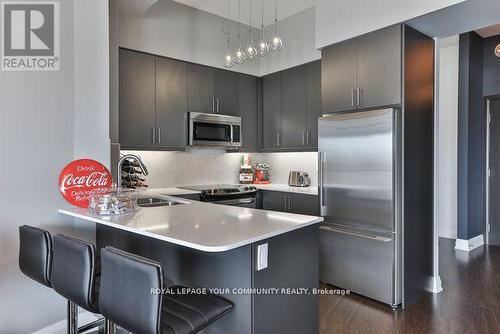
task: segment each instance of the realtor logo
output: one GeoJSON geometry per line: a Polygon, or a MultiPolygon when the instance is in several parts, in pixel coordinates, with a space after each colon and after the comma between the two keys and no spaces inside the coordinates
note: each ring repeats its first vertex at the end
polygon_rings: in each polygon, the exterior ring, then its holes
{"type": "Polygon", "coordinates": [[[2,59],[1,68],[5,71],[48,71],[59,70],[59,2],[19,2],[2,2],[2,59]]]}

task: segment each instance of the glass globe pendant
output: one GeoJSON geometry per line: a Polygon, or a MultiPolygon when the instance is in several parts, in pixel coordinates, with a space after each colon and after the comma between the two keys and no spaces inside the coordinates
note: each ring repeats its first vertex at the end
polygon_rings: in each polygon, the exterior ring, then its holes
{"type": "Polygon", "coordinates": [[[224,61],[224,65],[226,68],[230,68],[232,67],[234,63],[234,59],[231,53],[228,52],[225,57],[224,61]]]}
{"type": "Polygon", "coordinates": [[[238,47],[235,53],[235,63],[238,64],[243,64],[245,61],[247,57],[246,58],[246,54],[244,51],[241,47],[240,32],[240,26],[241,26],[240,22],[241,4],[241,0],[239,0],[238,3],[238,47]]]}
{"type": "Polygon", "coordinates": [[[264,10],[263,5],[263,0],[262,2],[262,6],[261,11],[262,9],[261,26],[261,37],[257,45],[257,54],[262,57],[266,56],[268,54],[269,50],[269,45],[265,39],[264,32],[263,14],[264,10]]]}
{"type": "Polygon", "coordinates": [[[234,65],[234,61],[235,61],[230,49],[230,28],[229,9],[229,0],[227,2],[228,6],[227,21],[227,28],[223,30],[224,34],[226,34],[227,47],[227,51],[225,56],[224,59],[224,65],[226,68],[230,68],[234,65]]]}
{"type": "Polygon", "coordinates": [[[253,40],[253,36],[252,31],[253,33],[252,20],[252,1],[250,0],[250,20],[249,25],[250,23],[249,36],[249,43],[246,49],[246,55],[248,60],[253,60],[256,58],[257,54],[257,50],[254,45],[253,40]]]}
{"type": "Polygon", "coordinates": [[[270,46],[271,51],[273,51],[275,53],[279,52],[282,48],[283,44],[282,40],[278,34],[277,31],[277,0],[275,0],[275,11],[274,30],[274,36],[271,41],[270,46]]]}

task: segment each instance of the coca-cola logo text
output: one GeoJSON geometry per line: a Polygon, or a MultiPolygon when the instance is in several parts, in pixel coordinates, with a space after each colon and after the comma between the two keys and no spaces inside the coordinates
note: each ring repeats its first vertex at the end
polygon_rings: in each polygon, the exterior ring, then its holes
{"type": "Polygon", "coordinates": [[[110,189],[112,181],[111,175],[108,169],[100,163],[94,160],[88,159],[80,159],[72,162],[64,168],[59,177],[59,182],[60,192],[67,201],[76,206],[85,208],[88,207],[89,201],[90,193],[96,189],[103,190],[110,189]]]}

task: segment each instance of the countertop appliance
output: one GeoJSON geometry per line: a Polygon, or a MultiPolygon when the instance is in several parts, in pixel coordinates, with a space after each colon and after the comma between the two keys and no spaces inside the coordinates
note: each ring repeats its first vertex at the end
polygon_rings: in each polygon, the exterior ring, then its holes
{"type": "Polygon", "coordinates": [[[212,147],[235,148],[242,146],[241,133],[241,117],[217,114],[192,112],[189,112],[189,145],[197,147],[212,147]]]}
{"type": "Polygon", "coordinates": [[[200,186],[184,186],[179,188],[200,191],[201,193],[201,201],[206,202],[210,202],[215,204],[219,204],[242,207],[256,208],[256,198],[257,190],[254,186],[248,185],[204,185],[200,186]]]}
{"type": "Polygon", "coordinates": [[[321,215],[325,217],[325,221],[320,227],[320,280],[394,306],[402,303],[402,274],[401,191],[401,112],[396,109],[375,110],[329,114],[319,118],[319,143],[320,201],[321,215]]]}
{"type": "Polygon", "coordinates": [[[306,187],[310,186],[311,182],[311,180],[307,172],[301,171],[290,171],[289,175],[288,184],[289,186],[300,187],[306,187]]]}

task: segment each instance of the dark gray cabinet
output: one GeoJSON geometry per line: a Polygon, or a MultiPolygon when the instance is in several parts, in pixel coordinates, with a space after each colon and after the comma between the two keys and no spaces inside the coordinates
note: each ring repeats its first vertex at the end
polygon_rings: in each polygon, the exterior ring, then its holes
{"type": "Polygon", "coordinates": [[[354,93],[356,86],[356,40],[353,39],[322,49],[321,72],[322,105],[324,112],[334,112],[354,109],[354,93]]]}
{"type": "Polygon", "coordinates": [[[281,82],[281,72],[268,75],[263,78],[263,108],[262,112],[263,116],[262,123],[263,149],[276,149],[282,147],[282,117],[281,113],[282,109],[281,82]]]}
{"type": "Polygon", "coordinates": [[[156,57],[156,110],[157,146],[166,149],[184,149],[187,143],[187,63],[166,58],[156,57]]]}
{"type": "Polygon", "coordinates": [[[238,109],[240,118],[242,119],[242,146],[241,150],[246,151],[257,151],[259,146],[258,143],[258,78],[249,75],[239,74],[239,87],[238,91],[239,103],[238,109]]]}
{"type": "Polygon", "coordinates": [[[215,112],[214,85],[214,79],[215,71],[213,68],[205,66],[189,63],[188,66],[188,76],[187,80],[188,84],[187,88],[188,94],[188,111],[191,112],[205,112],[203,113],[215,112]]]}
{"type": "Polygon", "coordinates": [[[319,201],[318,196],[286,192],[259,190],[262,205],[262,209],[283,212],[289,212],[297,214],[314,215],[319,215],[319,201]]]}
{"type": "Polygon", "coordinates": [[[282,89],[282,108],[281,112],[282,134],[282,141],[281,145],[286,148],[304,148],[306,145],[307,101],[307,82],[306,80],[307,70],[305,66],[299,66],[283,71],[281,75],[282,89]]]}
{"type": "Polygon", "coordinates": [[[155,58],[154,56],[122,49],[119,55],[120,80],[119,87],[119,139],[122,147],[126,149],[148,149],[155,146],[155,58]]]}
{"type": "Polygon", "coordinates": [[[313,149],[317,149],[318,145],[318,119],[322,114],[321,80],[321,62],[320,60],[307,64],[307,118],[306,141],[306,146],[313,149]]]}
{"type": "Polygon", "coordinates": [[[401,90],[402,40],[401,25],[396,25],[364,35],[360,37],[327,47],[322,50],[322,58],[321,71],[322,83],[321,87],[323,108],[323,112],[334,112],[392,105],[401,103],[401,90]]]}
{"type": "Polygon", "coordinates": [[[397,25],[382,30],[359,37],[357,43],[357,68],[358,108],[367,108],[397,104],[401,103],[401,94],[402,84],[401,77],[402,41],[401,25],[397,25]]]}
{"type": "Polygon", "coordinates": [[[239,114],[238,108],[239,104],[239,75],[238,73],[225,70],[221,70],[217,69],[215,72],[215,80],[214,78],[215,86],[214,92],[215,104],[215,109],[219,114],[238,116],[239,114]]]}

